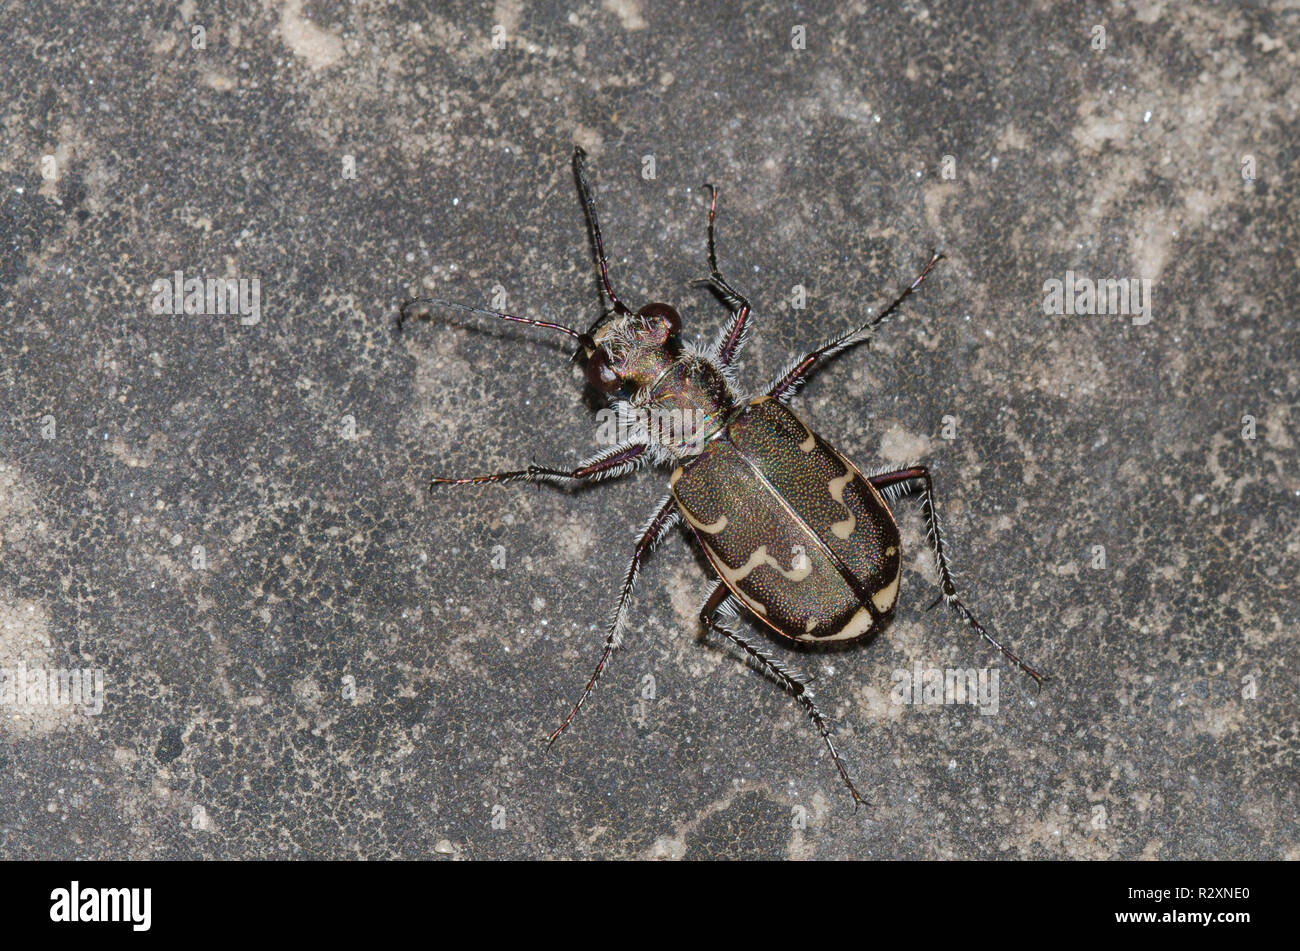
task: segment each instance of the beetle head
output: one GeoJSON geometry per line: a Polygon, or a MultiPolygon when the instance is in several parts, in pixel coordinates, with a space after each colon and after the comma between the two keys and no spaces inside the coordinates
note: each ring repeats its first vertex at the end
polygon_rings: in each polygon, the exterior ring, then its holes
{"type": "Polygon", "coordinates": [[[601,317],[580,339],[587,361],[587,377],[592,387],[601,392],[611,394],[628,387],[635,388],[652,383],[674,357],[680,346],[678,338],[681,330],[681,319],[676,309],[666,303],[649,303],[634,313],[628,312],[601,317]]]}

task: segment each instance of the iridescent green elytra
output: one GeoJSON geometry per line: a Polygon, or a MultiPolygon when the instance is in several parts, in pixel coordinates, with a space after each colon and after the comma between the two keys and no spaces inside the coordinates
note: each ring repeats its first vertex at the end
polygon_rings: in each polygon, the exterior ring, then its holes
{"type": "Polygon", "coordinates": [[[775,631],[796,641],[824,642],[857,639],[875,631],[897,600],[901,562],[899,532],[887,504],[855,466],[809,429],[791,410],[765,395],[752,403],[694,459],[673,471],[670,483],[678,508],[722,581],[757,617],[775,631]]]}

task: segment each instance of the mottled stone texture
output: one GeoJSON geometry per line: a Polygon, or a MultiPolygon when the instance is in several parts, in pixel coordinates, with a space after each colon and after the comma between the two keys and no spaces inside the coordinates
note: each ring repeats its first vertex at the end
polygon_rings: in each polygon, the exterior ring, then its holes
{"type": "Polygon", "coordinates": [[[103,668],[104,712],[0,707],[0,853],[7,857],[1296,857],[1300,746],[1294,702],[1300,667],[1297,264],[1297,14],[1283,3],[752,3],[741,16],[693,3],[187,3],[8,3],[0,14],[0,235],[0,666],[103,668]],[[918,513],[901,513],[905,554],[900,610],[884,636],[844,652],[783,656],[810,671],[870,807],[854,812],[827,755],[791,700],[695,631],[704,565],[675,535],[644,572],[626,645],[573,729],[548,754],[543,741],[591,672],[635,528],[666,488],[662,471],[575,493],[518,486],[424,492],[425,478],[537,461],[574,462],[594,447],[591,415],[563,340],[524,328],[441,317],[393,331],[397,305],[413,291],[488,305],[498,284],[512,310],[585,326],[602,307],[568,159],[575,141],[592,153],[615,283],[631,301],[674,300],[702,340],[725,318],[719,303],[686,282],[705,273],[703,180],[721,184],[720,264],[758,309],[742,377],[756,388],[792,355],[879,308],[940,246],[949,258],[871,345],[835,360],[795,400],[799,413],[864,468],[922,460],[934,468],[954,564],[978,611],[1056,680],[1043,690],[1003,665],[997,714],[891,703],[894,671],[1003,664],[939,608],[918,513]],[[154,314],[153,283],[175,273],[259,280],[261,317],[154,314]],[[1151,280],[1152,317],[1045,315],[1044,284],[1067,275],[1151,280]]]}

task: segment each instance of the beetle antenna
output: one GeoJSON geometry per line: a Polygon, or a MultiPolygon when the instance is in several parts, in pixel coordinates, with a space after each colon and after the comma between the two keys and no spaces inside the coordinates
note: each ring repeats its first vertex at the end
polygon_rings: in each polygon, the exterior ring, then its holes
{"type": "Polygon", "coordinates": [[[608,265],[601,232],[597,216],[594,192],[588,178],[585,165],[586,153],[580,146],[575,146],[573,158],[573,166],[594,240],[603,287],[616,313],[626,315],[631,313],[628,307],[618,298],[611,285],[608,274],[608,265]]]}
{"type": "Polygon", "coordinates": [[[579,340],[583,336],[580,332],[556,323],[516,316],[437,298],[413,298],[404,302],[400,309],[398,323],[399,330],[404,321],[410,317],[409,309],[414,305],[438,305],[461,310],[472,313],[559,331],[579,340]]]}

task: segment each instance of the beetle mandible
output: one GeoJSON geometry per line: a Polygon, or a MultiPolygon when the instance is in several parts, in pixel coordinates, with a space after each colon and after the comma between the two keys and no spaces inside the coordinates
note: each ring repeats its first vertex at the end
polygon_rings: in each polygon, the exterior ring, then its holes
{"type": "Polygon", "coordinates": [[[408,299],[400,309],[399,329],[415,306],[440,305],[562,332],[576,341],[590,387],[604,396],[632,436],[568,469],[538,466],[468,478],[431,478],[429,486],[528,481],[571,485],[623,476],[647,464],[671,468],[669,487],[638,535],[598,664],[568,716],[548,737],[551,744],[567,728],[591,694],[625,631],[629,598],[644,559],[679,521],[685,522],[719,579],[700,611],[700,623],[738,647],[747,661],[795,697],[818,730],[856,804],[864,802],[834,744],[831,728],[819,709],[807,680],[731,626],[740,604],[779,636],[801,644],[857,641],[875,634],[896,606],[901,572],[901,538],[889,504],[905,496],[919,496],[942,595],[963,622],[1041,685],[1046,678],[998,641],[959,597],[946,553],[929,470],[923,466],[864,473],[812,430],[787,405],[809,374],[837,353],[865,342],[923,281],[943,255],[933,252],[919,275],[881,313],[799,357],[757,395],[746,394],[735,374],[735,362],[745,343],[752,311],[750,302],[718,271],[714,235],[718,190],[711,184],[707,237],[709,277],[692,283],[712,289],[731,314],[712,346],[701,348],[681,339],[682,320],[675,307],[653,302],[633,311],[613,290],[583,149],[574,148],[573,169],[591,231],[602,287],[611,305],[588,331],[434,298],[408,299]]]}

